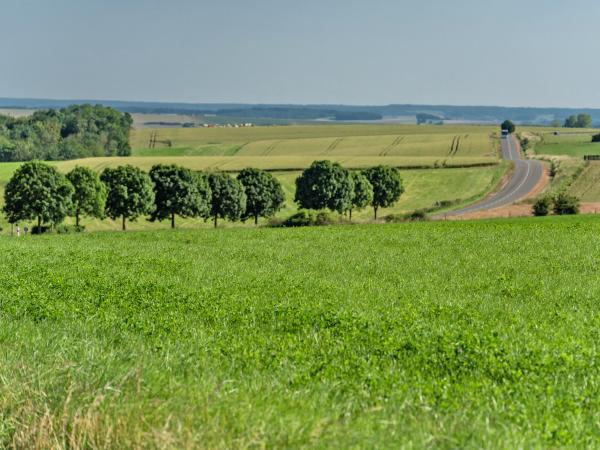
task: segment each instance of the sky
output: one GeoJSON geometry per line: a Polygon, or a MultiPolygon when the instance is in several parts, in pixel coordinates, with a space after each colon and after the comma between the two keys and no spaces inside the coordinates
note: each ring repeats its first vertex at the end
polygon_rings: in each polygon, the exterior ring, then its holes
{"type": "Polygon", "coordinates": [[[596,82],[600,69],[600,2],[596,0],[451,0],[211,0],[0,0],[0,97],[188,102],[334,104],[427,104],[580,107],[600,107],[600,92],[596,82]]]}

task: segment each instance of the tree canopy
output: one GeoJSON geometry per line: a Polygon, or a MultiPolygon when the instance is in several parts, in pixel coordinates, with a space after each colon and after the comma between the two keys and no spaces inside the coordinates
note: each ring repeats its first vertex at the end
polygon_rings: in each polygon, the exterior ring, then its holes
{"type": "Polygon", "coordinates": [[[349,211],[349,217],[352,221],[352,212],[354,209],[359,210],[363,209],[369,205],[370,205],[373,199],[373,187],[367,177],[361,172],[357,171],[351,173],[353,185],[353,192],[351,204],[349,211]]]}
{"type": "Polygon", "coordinates": [[[175,216],[185,217],[197,217],[208,218],[210,213],[211,197],[210,187],[204,175],[196,174],[187,168],[174,165],[156,165],[151,168],[149,175],[154,185],[155,203],[155,208],[150,217],[151,221],[170,219],[172,228],[175,228],[175,216]]]}
{"type": "Polygon", "coordinates": [[[564,127],[569,128],[588,128],[592,127],[592,117],[588,114],[578,114],[576,115],[571,115],[565,120],[564,127]]]}
{"type": "Polygon", "coordinates": [[[212,194],[211,209],[211,216],[213,217],[215,229],[217,225],[218,218],[227,219],[234,221],[239,220],[245,212],[247,198],[242,184],[236,179],[224,173],[214,173],[207,176],[212,194]]]}
{"type": "Polygon", "coordinates": [[[243,220],[252,217],[257,225],[259,217],[271,217],[282,208],[285,198],[283,190],[279,181],[271,174],[263,170],[257,169],[249,168],[241,171],[237,178],[243,186],[247,198],[245,211],[242,217],[243,220]]]}
{"type": "Polygon", "coordinates": [[[57,224],[63,221],[72,208],[73,187],[64,175],[58,172],[56,168],[40,162],[35,161],[22,164],[12,176],[6,187],[4,196],[5,202],[3,209],[9,223],[16,223],[23,220],[37,220],[37,228],[40,233],[42,224],[47,223],[57,224]]]}
{"type": "Polygon", "coordinates": [[[509,120],[505,120],[501,125],[501,130],[504,130],[511,134],[515,132],[516,128],[515,124],[511,121],[509,120]]]}
{"type": "Polygon", "coordinates": [[[349,171],[339,164],[324,160],[326,161],[316,161],[299,176],[296,180],[296,189],[295,200],[301,208],[317,210],[327,208],[341,213],[350,209],[351,207],[353,192],[353,186],[349,171]]]}
{"type": "Polygon", "coordinates": [[[389,207],[396,203],[404,191],[401,178],[398,169],[388,166],[381,165],[365,170],[365,175],[373,187],[373,197],[371,204],[374,210],[374,218],[377,219],[377,212],[379,208],[384,208],[389,207]]]}
{"type": "Polygon", "coordinates": [[[59,110],[37,111],[30,116],[17,118],[0,115],[0,161],[26,161],[35,159],[46,160],[61,160],[97,156],[130,156],[129,134],[133,121],[131,115],[100,105],[75,105],[59,110]]]}
{"type": "Polygon", "coordinates": [[[153,211],[154,205],[154,194],[152,182],[148,174],[136,167],[130,165],[126,165],[115,168],[106,168],[102,173],[100,178],[106,185],[108,193],[106,204],[106,212],[107,216],[114,220],[122,218],[122,229],[126,231],[126,220],[134,220],[143,215],[149,214],[153,211]]]}
{"type": "Polygon", "coordinates": [[[67,174],[67,178],[71,183],[74,189],[73,198],[73,206],[77,228],[80,224],[80,215],[86,215],[92,217],[103,218],[107,194],[105,185],[101,181],[97,173],[88,167],[77,166],[72,171],[67,174]]]}

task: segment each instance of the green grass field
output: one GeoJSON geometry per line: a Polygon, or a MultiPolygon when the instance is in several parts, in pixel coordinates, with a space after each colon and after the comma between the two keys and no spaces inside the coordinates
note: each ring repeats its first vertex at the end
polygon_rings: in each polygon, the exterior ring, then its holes
{"type": "Polygon", "coordinates": [[[477,222],[448,222],[379,226],[373,225],[303,229],[244,229],[92,234],[0,239],[0,448],[594,448],[600,445],[599,281],[600,223],[594,216],[477,222]]]}
{"type": "Polygon", "coordinates": [[[562,155],[581,158],[585,155],[596,154],[600,154],[600,144],[591,142],[592,135],[597,134],[599,130],[583,130],[565,131],[561,131],[559,135],[555,135],[550,132],[537,133],[541,138],[541,142],[537,143],[535,148],[536,154],[547,155],[562,155]]]}

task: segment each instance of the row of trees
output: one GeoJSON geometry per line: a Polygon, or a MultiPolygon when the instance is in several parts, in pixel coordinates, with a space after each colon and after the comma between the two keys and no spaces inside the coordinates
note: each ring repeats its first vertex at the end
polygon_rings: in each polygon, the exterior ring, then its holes
{"type": "Polygon", "coordinates": [[[51,160],[62,160],[96,156],[128,156],[131,152],[129,141],[130,130],[133,123],[131,115],[100,105],[76,105],[58,110],[37,111],[30,116],[18,118],[0,115],[0,161],[27,161],[36,159],[51,160]]]}
{"type": "MultiPolygon", "coordinates": [[[[21,164],[6,186],[4,212],[9,222],[37,221],[36,232],[41,232],[45,224],[58,224],[71,215],[79,228],[82,216],[120,220],[124,231],[128,222],[147,215],[150,221],[169,220],[174,229],[176,217],[212,218],[216,228],[219,218],[234,221],[254,220],[255,225],[260,217],[271,217],[283,207],[285,199],[281,184],[272,174],[258,169],[244,169],[235,177],[222,173],[203,174],[175,165],[156,165],[147,173],[136,167],[129,165],[106,169],[99,175],[87,167],[76,167],[66,175],[61,174],[55,167],[36,161],[21,164]]],[[[378,166],[362,172],[351,172],[340,165],[329,161],[315,161],[296,181],[297,190],[295,199],[301,208],[318,210],[327,209],[352,216],[352,211],[372,205],[376,219],[378,209],[393,205],[403,192],[402,181],[397,169],[385,166],[378,166]]]]}
{"type": "Polygon", "coordinates": [[[182,217],[213,218],[216,228],[218,219],[241,220],[253,219],[256,223],[259,217],[271,217],[284,205],[284,194],[281,185],[272,174],[256,169],[245,169],[235,178],[223,173],[206,174],[194,172],[186,168],[174,165],[156,165],[147,173],[136,167],[128,165],[106,169],[99,175],[87,167],[76,167],[65,176],[58,172],[55,167],[39,162],[29,162],[20,166],[6,186],[4,212],[10,224],[22,221],[37,221],[37,231],[41,233],[43,224],[59,224],[68,216],[73,216],[79,228],[81,216],[100,218],[108,217],[114,220],[120,219],[124,231],[128,220],[135,220],[142,216],[149,216],[150,221],[169,220],[174,229],[176,216],[182,217]]]}
{"type": "Polygon", "coordinates": [[[375,220],[379,208],[389,207],[396,203],[404,191],[399,171],[395,168],[387,166],[378,166],[362,171],[351,172],[337,163],[329,161],[315,161],[296,181],[296,189],[295,200],[301,208],[318,210],[327,209],[341,213],[348,213],[351,221],[353,210],[360,210],[370,205],[373,209],[375,220]]]}

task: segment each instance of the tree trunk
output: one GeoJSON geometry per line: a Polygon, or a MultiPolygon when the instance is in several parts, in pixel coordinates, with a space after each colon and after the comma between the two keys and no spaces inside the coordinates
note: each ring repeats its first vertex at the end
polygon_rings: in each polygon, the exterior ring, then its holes
{"type": "Polygon", "coordinates": [[[349,216],[349,221],[352,222],[352,209],[350,209],[348,210],[349,216]]]}
{"type": "Polygon", "coordinates": [[[254,221],[255,227],[258,223],[258,215],[255,215],[254,217],[254,221]]]}
{"type": "Polygon", "coordinates": [[[122,217],[122,231],[126,231],[126,218],[124,214],[122,217]]]}
{"type": "Polygon", "coordinates": [[[377,220],[377,210],[378,210],[377,206],[374,206],[374,219],[377,220]]]}
{"type": "Polygon", "coordinates": [[[79,218],[80,214],[78,209],[76,212],[76,227],[79,228],[80,220],[80,216],[79,218]]]}
{"type": "Polygon", "coordinates": [[[171,228],[174,229],[175,227],[175,215],[173,212],[171,215],[171,228]]]}
{"type": "Polygon", "coordinates": [[[216,214],[214,217],[214,228],[217,228],[217,222],[218,218],[216,214]]]}
{"type": "Polygon", "coordinates": [[[37,227],[38,234],[41,234],[41,216],[38,216],[37,227]]]}

